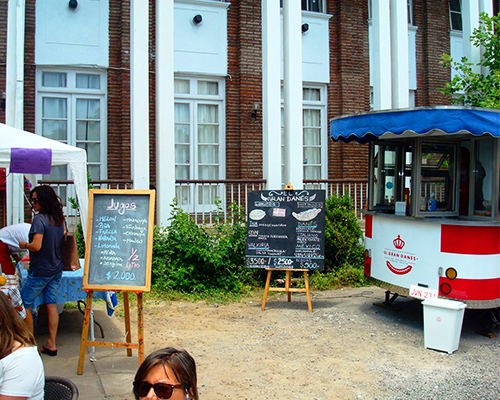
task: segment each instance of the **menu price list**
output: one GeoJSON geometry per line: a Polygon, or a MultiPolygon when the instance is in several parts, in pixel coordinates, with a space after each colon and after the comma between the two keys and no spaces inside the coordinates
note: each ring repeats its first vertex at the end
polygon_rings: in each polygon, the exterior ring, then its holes
{"type": "Polygon", "coordinates": [[[246,266],[250,268],[295,269],[323,269],[324,265],[325,197],[325,192],[320,190],[302,190],[298,191],[259,191],[250,193],[248,199],[248,215],[246,261],[246,266]]]}

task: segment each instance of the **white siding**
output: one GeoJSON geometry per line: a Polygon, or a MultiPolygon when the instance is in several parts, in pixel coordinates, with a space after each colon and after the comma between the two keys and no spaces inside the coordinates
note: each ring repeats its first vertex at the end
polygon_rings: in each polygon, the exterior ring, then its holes
{"type": "Polygon", "coordinates": [[[174,72],[205,74],[222,76],[227,74],[227,8],[231,3],[200,1],[202,0],[184,0],[174,2],[174,72]],[[197,15],[201,15],[203,21],[198,24],[193,23],[193,18],[197,15]]]}
{"type": "Polygon", "coordinates": [[[109,9],[108,0],[94,0],[78,1],[78,7],[74,10],[69,9],[67,1],[55,0],[37,0],[36,7],[35,64],[40,65],[92,65],[107,68],[109,63],[108,59],[109,35],[108,29],[109,9]]]}

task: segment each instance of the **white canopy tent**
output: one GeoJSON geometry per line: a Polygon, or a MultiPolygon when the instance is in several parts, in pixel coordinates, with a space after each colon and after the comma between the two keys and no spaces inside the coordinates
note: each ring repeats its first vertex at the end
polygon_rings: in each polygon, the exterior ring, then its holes
{"type": "Polygon", "coordinates": [[[52,153],[52,165],[68,165],[70,169],[73,180],[80,209],[81,222],[84,234],[86,233],[86,229],[88,210],[87,161],[86,150],[72,146],[25,131],[8,126],[0,123],[0,167],[9,169],[11,160],[11,148],[39,149],[51,149],[52,153]]]}

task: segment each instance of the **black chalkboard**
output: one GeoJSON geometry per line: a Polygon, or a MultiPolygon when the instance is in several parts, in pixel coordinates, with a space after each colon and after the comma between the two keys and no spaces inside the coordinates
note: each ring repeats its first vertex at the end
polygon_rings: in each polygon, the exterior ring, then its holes
{"type": "Polygon", "coordinates": [[[259,191],[248,193],[248,211],[246,257],[246,267],[253,268],[294,269],[320,270],[324,269],[325,227],[325,190],[274,191],[259,191]]]}
{"type": "Polygon", "coordinates": [[[89,213],[84,273],[83,280],[83,290],[146,291],[150,291],[154,208],[155,190],[109,190],[89,190],[89,213]]]}

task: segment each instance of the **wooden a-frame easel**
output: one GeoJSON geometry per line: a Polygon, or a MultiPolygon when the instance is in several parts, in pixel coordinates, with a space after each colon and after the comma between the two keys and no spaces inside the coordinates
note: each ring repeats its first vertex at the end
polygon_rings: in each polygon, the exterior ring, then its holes
{"type": "Polygon", "coordinates": [[[269,291],[286,292],[288,296],[288,302],[291,302],[291,292],[305,292],[307,297],[308,308],[309,312],[312,312],[312,308],[310,294],[308,278],[308,269],[278,269],[266,268],[266,271],[268,271],[262,305],[261,309],[264,310],[267,297],[269,291]],[[270,287],[271,275],[272,271],[286,271],[285,287],[270,287]],[[291,271],[296,271],[303,272],[304,276],[305,288],[291,288],[291,271]]]}
{"type": "Polygon", "coordinates": [[[89,290],[87,293],[87,298],[83,324],[80,350],[77,371],[78,376],[83,374],[86,347],[126,348],[128,357],[132,357],[132,349],[138,349],[138,362],[140,366],[144,358],[144,338],[143,315],[143,292],[136,292],[137,297],[138,327],[138,339],[137,343],[132,343],[131,338],[130,307],[128,294],[127,290],[123,292],[123,302],[124,302],[126,342],[115,342],[93,341],[88,341],[88,332],[90,321],[90,315],[92,306],[93,294],[94,290],[89,290]]]}

